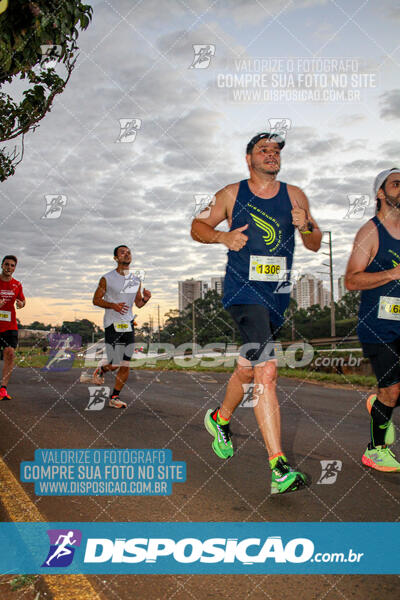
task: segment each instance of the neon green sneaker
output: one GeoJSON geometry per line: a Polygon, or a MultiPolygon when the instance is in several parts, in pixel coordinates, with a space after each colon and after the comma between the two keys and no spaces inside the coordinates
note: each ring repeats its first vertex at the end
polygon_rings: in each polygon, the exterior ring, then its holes
{"type": "Polygon", "coordinates": [[[388,472],[400,472],[400,463],[396,459],[392,451],[385,445],[373,447],[369,444],[362,458],[362,463],[366,466],[373,468],[379,471],[388,472]]]}
{"type": "Polygon", "coordinates": [[[305,474],[295,470],[286,462],[279,458],[276,463],[274,468],[272,469],[271,490],[271,494],[276,494],[296,491],[306,486],[307,482],[307,478],[305,474]]]}
{"type": "Polygon", "coordinates": [[[234,452],[230,432],[229,423],[225,425],[221,425],[217,423],[216,418],[218,407],[214,411],[208,410],[204,419],[204,424],[210,435],[214,437],[212,444],[212,448],[219,458],[226,459],[232,457],[234,452]]]}
{"type": "MultiPolygon", "coordinates": [[[[387,424],[381,428],[386,427],[386,431],[384,441],[386,445],[390,445],[394,444],[395,440],[395,428],[392,420],[389,420],[387,424]]],[[[368,396],[366,403],[367,411],[371,414],[372,407],[377,397],[375,394],[368,396]]]]}

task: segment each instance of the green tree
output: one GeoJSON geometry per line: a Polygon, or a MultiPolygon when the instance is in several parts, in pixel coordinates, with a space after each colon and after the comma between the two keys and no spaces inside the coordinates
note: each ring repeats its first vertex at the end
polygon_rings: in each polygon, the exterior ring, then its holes
{"type": "Polygon", "coordinates": [[[72,73],[76,59],[78,31],[77,26],[83,29],[88,28],[92,15],[92,8],[78,0],[40,0],[36,2],[24,0],[12,0],[5,11],[0,14],[0,86],[11,83],[16,79],[25,79],[27,88],[22,92],[22,99],[14,100],[8,92],[0,91],[0,142],[6,142],[22,136],[22,149],[20,155],[15,149],[11,153],[4,147],[0,149],[0,182],[14,174],[16,165],[22,160],[24,135],[29,131],[35,130],[41,120],[50,110],[55,96],[63,91],[72,73]],[[54,69],[54,61],[65,66],[66,76],[62,77],[54,69]]]}
{"type": "MultiPolygon", "coordinates": [[[[195,316],[196,338],[197,343],[202,346],[211,343],[227,343],[232,342],[234,338],[236,343],[241,343],[239,332],[233,320],[228,312],[222,308],[221,297],[215,290],[209,290],[205,295],[203,299],[198,299],[194,301],[195,316]]],[[[191,342],[193,337],[192,304],[189,304],[184,311],[180,313],[176,310],[170,311],[166,315],[165,325],[160,334],[161,341],[171,343],[177,346],[181,344],[191,342]]]]}
{"type": "Polygon", "coordinates": [[[69,321],[63,321],[61,328],[61,333],[79,334],[82,339],[82,345],[92,342],[93,336],[98,333],[98,328],[96,324],[86,319],[81,320],[69,321]]]}
{"type": "Polygon", "coordinates": [[[359,307],[360,301],[360,291],[348,291],[341,299],[337,305],[338,311],[338,315],[339,319],[357,318],[358,314],[359,307]]]}

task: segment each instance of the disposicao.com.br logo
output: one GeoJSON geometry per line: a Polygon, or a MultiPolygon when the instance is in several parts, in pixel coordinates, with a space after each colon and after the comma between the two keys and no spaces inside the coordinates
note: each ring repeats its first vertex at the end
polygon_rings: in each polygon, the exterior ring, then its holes
{"type": "Polygon", "coordinates": [[[313,541],[307,538],[295,538],[290,540],[285,544],[280,536],[270,536],[266,538],[211,538],[203,540],[191,537],[176,540],[168,538],[118,538],[114,539],[92,538],[87,539],[84,559],[84,563],[156,563],[168,559],[182,564],[197,563],[240,563],[247,565],[264,563],[270,559],[276,563],[331,562],[359,562],[363,554],[354,552],[351,548],[348,552],[325,553],[319,552],[314,554],[315,549],[313,541]]]}

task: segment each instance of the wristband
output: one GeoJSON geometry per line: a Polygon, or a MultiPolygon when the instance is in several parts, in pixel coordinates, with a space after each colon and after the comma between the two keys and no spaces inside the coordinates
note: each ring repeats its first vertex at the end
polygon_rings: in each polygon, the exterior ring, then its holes
{"type": "Polygon", "coordinates": [[[299,229],[299,231],[302,235],[305,234],[311,234],[314,229],[314,227],[311,221],[308,221],[305,225],[306,229],[299,229]]]}

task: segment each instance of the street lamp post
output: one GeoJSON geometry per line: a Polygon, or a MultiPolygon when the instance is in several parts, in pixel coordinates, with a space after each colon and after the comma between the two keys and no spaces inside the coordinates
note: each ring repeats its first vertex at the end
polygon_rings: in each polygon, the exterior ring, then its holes
{"type": "MultiPolygon", "coordinates": [[[[322,254],[329,256],[329,263],[321,263],[325,266],[329,268],[330,284],[330,298],[331,320],[331,337],[336,337],[335,314],[334,294],[333,273],[333,267],[332,244],[332,236],[331,231],[323,231],[323,234],[328,233],[328,242],[321,241],[323,244],[327,244],[329,247],[329,252],[323,252],[322,254]]],[[[333,343],[332,348],[337,347],[333,343]]],[[[322,273],[327,273],[325,272],[319,272],[322,273]]]]}

